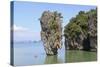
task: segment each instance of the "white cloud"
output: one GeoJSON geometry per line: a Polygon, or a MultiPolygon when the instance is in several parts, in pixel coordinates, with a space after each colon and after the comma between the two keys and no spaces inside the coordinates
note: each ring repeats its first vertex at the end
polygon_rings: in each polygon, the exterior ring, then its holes
{"type": "Polygon", "coordinates": [[[18,26],[14,24],[13,29],[15,31],[27,31],[29,29],[21,26],[18,26]]]}
{"type": "Polygon", "coordinates": [[[30,29],[20,26],[18,26],[14,24],[13,28],[14,32],[14,40],[17,41],[21,41],[34,40],[40,40],[40,31],[36,32],[33,30],[32,32],[30,29]]]}

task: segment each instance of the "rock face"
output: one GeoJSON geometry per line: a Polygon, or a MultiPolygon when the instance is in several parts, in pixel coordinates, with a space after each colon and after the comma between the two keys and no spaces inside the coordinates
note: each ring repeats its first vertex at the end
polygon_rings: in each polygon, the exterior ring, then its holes
{"type": "Polygon", "coordinates": [[[60,18],[62,18],[61,14],[56,12],[55,10],[55,12],[45,11],[44,11],[40,19],[41,29],[41,39],[43,42],[45,51],[47,55],[56,55],[57,53],[58,48],[61,48],[62,32],[62,27],[61,22],[62,24],[62,19],[60,18]]]}
{"type": "Polygon", "coordinates": [[[77,49],[90,50],[95,49],[96,51],[97,47],[97,9],[93,9],[87,12],[81,11],[80,11],[78,15],[76,17],[72,18],[68,24],[69,25],[66,25],[64,30],[65,42],[65,48],[68,49],[73,49],[71,50],[75,49],[73,50],[77,49]]]}
{"type": "Polygon", "coordinates": [[[90,14],[88,17],[89,21],[88,22],[88,27],[89,29],[88,34],[89,32],[90,45],[91,49],[97,49],[97,13],[92,13],[94,14],[90,14]]]}

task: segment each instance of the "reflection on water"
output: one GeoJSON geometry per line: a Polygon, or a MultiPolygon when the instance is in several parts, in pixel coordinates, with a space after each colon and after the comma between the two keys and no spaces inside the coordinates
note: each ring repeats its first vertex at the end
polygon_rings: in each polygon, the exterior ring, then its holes
{"type": "Polygon", "coordinates": [[[72,62],[78,62],[91,61],[96,61],[97,60],[97,56],[96,52],[90,52],[86,51],[74,50],[68,50],[70,51],[66,51],[65,54],[65,63],[72,62]]]}
{"type": "Polygon", "coordinates": [[[58,63],[58,60],[57,55],[53,55],[55,56],[46,56],[44,64],[53,64],[58,63]]]}
{"type": "Polygon", "coordinates": [[[39,64],[37,65],[42,64],[51,64],[62,63],[75,62],[90,61],[96,61],[97,60],[97,56],[96,52],[92,52],[80,51],[76,50],[78,51],[74,50],[71,50],[65,51],[64,46],[58,51],[58,55],[50,56],[46,56],[43,45],[40,43],[26,43],[22,44],[21,42],[21,44],[17,43],[19,44],[14,44],[14,65],[19,66],[34,65],[35,65],[39,64]]]}

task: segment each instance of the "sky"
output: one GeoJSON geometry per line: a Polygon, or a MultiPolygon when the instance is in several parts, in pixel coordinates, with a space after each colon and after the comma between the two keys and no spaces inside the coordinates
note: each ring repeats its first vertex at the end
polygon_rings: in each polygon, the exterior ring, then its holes
{"type": "Polygon", "coordinates": [[[88,11],[92,9],[94,9],[97,7],[95,6],[79,5],[66,4],[62,4],[46,3],[42,3],[32,2],[18,1],[14,1],[14,6],[13,4],[14,10],[14,20],[13,24],[14,34],[14,41],[30,41],[28,40],[34,41],[34,40],[36,41],[41,40],[40,34],[41,28],[39,19],[41,16],[43,12],[48,10],[54,12],[52,11],[56,11],[62,14],[63,18],[62,20],[63,20],[62,26],[64,27],[65,25],[69,23],[69,20],[73,17],[75,17],[78,13],[80,11],[88,11]]]}

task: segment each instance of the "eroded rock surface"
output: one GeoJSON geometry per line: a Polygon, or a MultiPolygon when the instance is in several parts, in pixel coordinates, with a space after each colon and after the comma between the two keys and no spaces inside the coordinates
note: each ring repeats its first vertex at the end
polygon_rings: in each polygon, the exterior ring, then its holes
{"type": "Polygon", "coordinates": [[[96,52],[97,48],[97,9],[91,9],[91,10],[87,12],[81,11],[80,11],[78,15],[75,16],[77,17],[73,17],[70,21],[65,27],[64,31],[65,41],[65,48],[68,49],[73,49],[71,50],[79,49],[80,50],[81,49],[90,51],[91,50],[95,50],[96,52]]]}
{"type": "Polygon", "coordinates": [[[44,11],[42,14],[41,19],[40,17],[41,31],[41,39],[43,42],[45,51],[47,55],[56,55],[57,53],[58,48],[61,48],[62,32],[62,21],[61,17],[62,19],[61,13],[56,12],[58,11],[52,12],[48,11],[44,11]]]}
{"type": "Polygon", "coordinates": [[[88,20],[89,18],[88,25],[89,30],[88,33],[89,33],[90,45],[91,49],[97,49],[97,13],[92,13],[94,14],[90,14],[88,20]]]}

